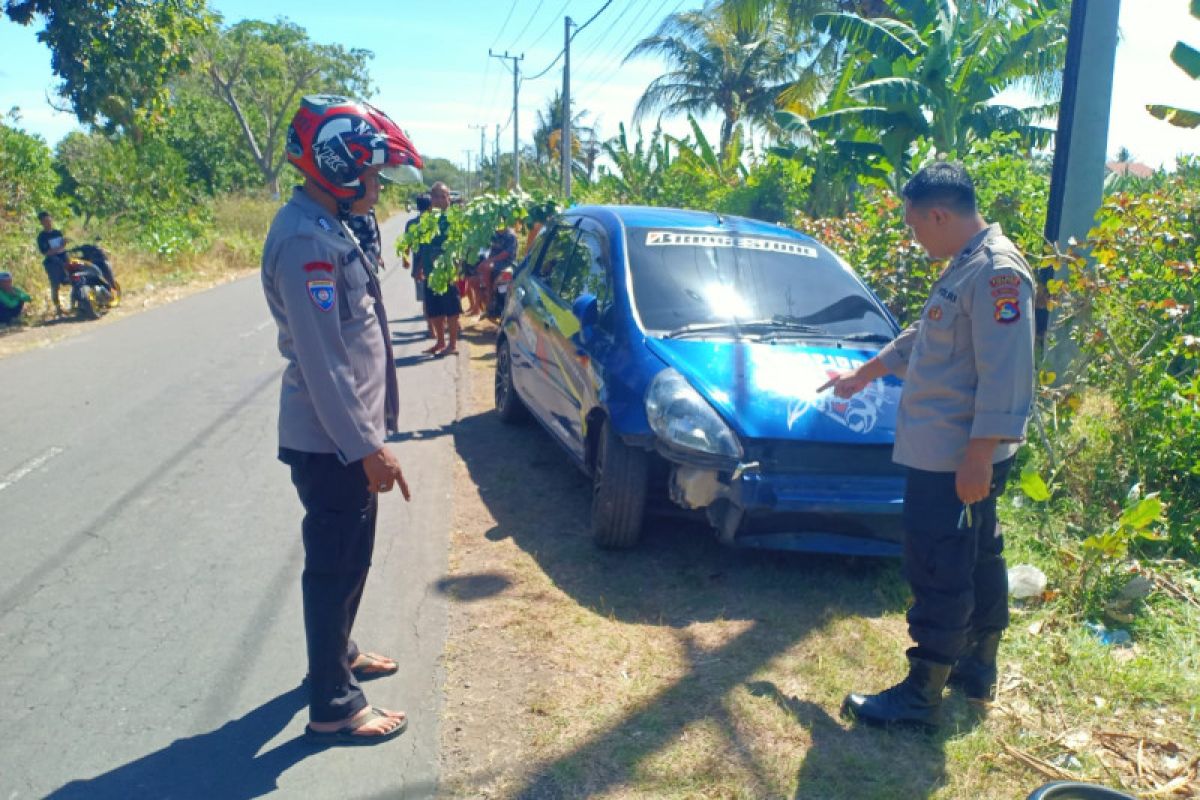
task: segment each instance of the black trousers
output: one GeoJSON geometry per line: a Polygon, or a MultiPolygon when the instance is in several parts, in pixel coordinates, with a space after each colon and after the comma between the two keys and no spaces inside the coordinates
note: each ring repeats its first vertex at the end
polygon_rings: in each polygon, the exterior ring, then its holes
{"type": "Polygon", "coordinates": [[[366,699],[349,666],[359,653],[350,636],[371,562],[377,514],[377,496],[369,492],[361,461],[344,466],[334,454],[302,453],[281,448],[279,458],[291,467],[291,477],[305,510],[302,531],[305,553],[302,587],[310,688],[310,720],[329,723],[350,717],[366,706],[366,699]]]}
{"type": "Polygon", "coordinates": [[[1009,624],[1007,570],[1003,554],[1003,540],[996,518],[996,501],[1003,492],[1012,463],[1012,458],[994,465],[991,492],[985,500],[972,505],[969,525],[955,490],[955,474],[908,469],[903,513],[905,532],[903,569],[915,599],[907,615],[910,635],[916,646],[911,654],[939,663],[953,664],[971,642],[985,634],[1003,631],[1009,624]]]}

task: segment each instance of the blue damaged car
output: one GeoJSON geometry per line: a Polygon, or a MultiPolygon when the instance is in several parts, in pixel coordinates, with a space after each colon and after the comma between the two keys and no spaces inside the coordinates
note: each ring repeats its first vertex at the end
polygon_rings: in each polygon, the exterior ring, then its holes
{"type": "Polygon", "coordinates": [[[502,421],[515,422],[531,414],[593,480],[591,525],[595,541],[604,547],[629,547],[639,540],[648,512],[677,507],[705,516],[721,541],[738,546],[874,555],[898,555],[904,473],[891,459],[900,382],[883,378],[849,401],[816,391],[832,373],[863,363],[900,332],[894,317],[844,262],[813,238],[772,224],[714,213],[625,206],[572,207],[540,234],[514,276],[499,326],[495,375],[495,405],[502,421]]]}

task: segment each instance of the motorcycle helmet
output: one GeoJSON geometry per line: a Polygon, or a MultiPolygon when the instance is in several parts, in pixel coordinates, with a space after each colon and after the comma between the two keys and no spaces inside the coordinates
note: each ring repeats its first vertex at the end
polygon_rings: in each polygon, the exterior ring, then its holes
{"type": "Polygon", "coordinates": [[[310,95],[303,98],[287,132],[287,158],[301,173],[312,179],[342,205],[348,205],[366,194],[360,177],[368,167],[381,166],[380,178],[394,182],[420,182],[423,161],[406,135],[385,113],[367,103],[336,95],[310,95]]]}

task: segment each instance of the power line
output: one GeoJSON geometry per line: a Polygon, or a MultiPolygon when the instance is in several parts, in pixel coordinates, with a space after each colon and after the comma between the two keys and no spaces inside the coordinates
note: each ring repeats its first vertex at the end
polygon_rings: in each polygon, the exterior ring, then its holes
{"type": "Polygon", "coordinates": [[[579,57],[579,62],[583,64],[594,54],[602,48],[603,43],[610,39],[613,34],[621,30],[620,25],[622,19],[635,7],[643,9],[647,6],[637,0],[628,0],[628,2],[613,21],[579,57]]]}
{"type": "MultiPolygon", "coordinates": [[[[497,44],[513,15],[519,0],[513,0],[508,13],[495,39],[489,49],[497,44]]],[[[490,58],[488,63],[490,64],[490,58]]]]}
{"type": "MultiPolygon", "coordinates": [[[[630,45],[642,39],[651,26],[658,25],[665,16],[661,13],[670,0],[662,0],[656,10],[648,3],[643,8],[643,13],[637,15],[626,31],[633,34],[619,39],[616,45],[603,60],[591,70],[586,78],[581,78],[581,83],[595,82],[600,74],[605,74],[604,84],[611,79],[627,55],[630,45]],[[646,10],[651,12],[647,17],[646,10]]],[[[683,4],[684,0],[680,0],[676,8],[683,4]]]]}
{"type": "MultiPolygon", "coordinates": [[[[610,73],[620,66],[630,41],[639,40],[648,28],[656,24],[657,15],[654,8],[649,2],[639,7],[638,12],[624,29],[618,32],[616,40],[594,50],[590,55],[594,55],[598,52],[604,53],[598,63],[593,59],[591,63],[586,65],[589,70],[589,80],[596,80],[598,75],[610,73]]],[[[657,11],[663,10],[661,3],[657,11]]]]}
{"type": "Polygon", "coordinates": [[[536,18],[545,0],[538,0],[537,6],[523,27],[520,32],[518,32],[510,48],[516,50],[516,44],[525,32],[536,18]]]}
{"type": "MultiPolygon", "coordinates": [[[[573,41],[576,36],[591,24],[614,0],[606,0],[606,2],[584,23],[576,28],[569,39],[573,41]]],[[[552,69],[563,56],[566,51],[564,47],[555,57],[553,61],[543,70],[535,75],[527,77],[525,80],[535,80],[543,76],[552,69]]]]}
{"type": "Polygon", "coordinates": [[[562,6],[556,14],[550,17],[550,21],[546,28],[525,48],[530,49],[537,44],[557,25],[558,21],[565,13],[570,3],[570,0],[565,0],[562,6]]]}
{"type": "MultiPolygon", "coordinates": [[[[607,75],[598,84],[596,83],[589,87],[590,91],[594,94],[604,87],[616,76],[620,62],[624,60],[624,56],[622,54],[619,59],[608,71],[607,75]]],[[[687,0],[679,0],[666,17],[677,13],[687,0]]],[[[644,29],[633,37],[634,40],[641,40],[644,29]]],[[[618,51],[619,55],[628,48],[628,43],[633,40],[626,40],[627,43],[625,47],[618,51]]],[[[660,8],[670,0],[665,0],[660,8]]],[[[664,16],[659,19],[665,19],[664,16]]]]}

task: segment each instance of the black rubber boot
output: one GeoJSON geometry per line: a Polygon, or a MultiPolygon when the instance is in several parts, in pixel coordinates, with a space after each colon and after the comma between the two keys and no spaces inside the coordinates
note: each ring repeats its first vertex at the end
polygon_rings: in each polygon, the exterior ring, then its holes
{"type": "Polygon", "coordinates": [[[951,671],[948,683],[961,689],[969,700],[979,702],[991,702],[995,700],[998,679],[997,656],[1001,633],[996,632],[987,634],[977,640],[957,662],[951,671]]]}
{"type": "Polygon", "coordinates": [[[912,724],[928,727],[937,726],[943,691],[950,672],[950,666],[922,659],[909,654],[910,669],[908,676],[898,684],[876,695],[849,694],[843,702],[843,712],[856,719],[871,725],[912,724]]]}

